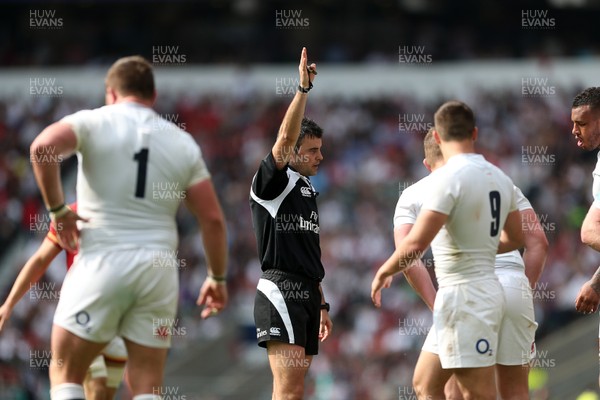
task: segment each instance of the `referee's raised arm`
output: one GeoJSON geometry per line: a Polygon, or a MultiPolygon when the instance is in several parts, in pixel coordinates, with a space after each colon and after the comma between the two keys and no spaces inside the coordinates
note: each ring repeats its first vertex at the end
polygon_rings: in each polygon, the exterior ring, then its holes
{"type": "Polygon", "coordinates": [[[294,153],[294,149],[301,130],[301,123],[304,115],[306,103],[309,91],[312,87],[312,82],[316,73],[316,64],[312,64],[308,67],[307,56],[307,51],[305,47],[302,50],[299,68],[299,88],[287,110],[279,130],[277,139],[272,149],[272,153],[274,158],[277,169],[281,170],[287,165],[291,157],[294,153]]]}

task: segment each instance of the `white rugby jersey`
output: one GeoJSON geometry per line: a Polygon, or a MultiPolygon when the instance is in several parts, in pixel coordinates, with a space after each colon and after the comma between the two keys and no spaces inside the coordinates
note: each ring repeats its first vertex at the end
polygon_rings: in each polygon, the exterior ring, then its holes
{"type": "Polygon", "coordinates": [[[80,248],[82,252],[94,250],[108,250],[145,247],[176,249],[178,243],[175,216],[179,204],[185,197],[187,188],[210,177],[198,145],[189,134],[163,119],[150,108],[134,102],[125,102],[90,110],[84,110],[65,117],[61,121],[70,124],[77,137],[77,149],[78,164],[77,191],[78,213],[85,218],[89,218],[89,222],[81,222],[81,235],[80,248]]]}
{"type": "Polygon", "coordinates": [[[498,168],[484,159],[480,154],[457,154],[448,160],[445,166],[430,174],[430,182],[421,209],[435,211],[448,215],[448,219],[432,243],[436,274],[440,287],[483,279],[495,279],[494,267],[500,235],[509,212],[517,210],[513,181],[498,168]]]}
{"type": "MultiPolygon", "coordinates": [[[[428,175],[403,191],[397,203],[394,216],[394,228],[398,228],[404,224],[414,225],[423,203],[424,194],[427,190],[429,179],[428,175]]],[[[513,251],[501,254],[497,254],[495,264],[497,274],[505,270],[513,270],[524,271],[525,268],[522,256],[518,250],[513,251]]],[[[512,186],[515,192],[518,210],[522,211],[533,208],[530,203],[517,186],[512,186]]]]}
{"type": "Polygon", "coordinates": [[[598,160],[597,163],[593,172],[593,204],[595,207],[600,208],[600,153],[599,151],[597,156],[598,160]]]}

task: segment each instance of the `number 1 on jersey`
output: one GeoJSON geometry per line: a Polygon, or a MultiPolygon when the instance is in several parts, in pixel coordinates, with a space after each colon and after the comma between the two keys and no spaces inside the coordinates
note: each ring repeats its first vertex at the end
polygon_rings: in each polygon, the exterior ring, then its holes
{"type": "Polygon", "coordinates": [[[134,154],[134,160],[138,162],[138,166],[136,182],[135,197],[140,198],[145,198],[145,191],[147,170],[148,154],[149,150],[146,148],[142,148],[140,151],[134,154]]]}
{"type": "Polygon", "coordinates": [[[500,219],[500,193],[497,191],[491,191],[489,194],[489,198],[490,202],[491,212],[493,220],[490,226],[490,235],[493,237],[497,235],[499,231],[500,223],[499,225],[500,219]]]}

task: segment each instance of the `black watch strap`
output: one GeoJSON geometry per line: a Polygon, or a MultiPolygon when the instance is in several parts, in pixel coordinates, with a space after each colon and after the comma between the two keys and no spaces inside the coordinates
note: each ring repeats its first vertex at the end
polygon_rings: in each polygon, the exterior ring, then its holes
{"type": "Polygon", "coordinates": [[[298,86],[298,90],[303,93],[308,93],[313,87],[313,86],[312,82],[309,82],[309,87],[307,88],[305,88],[300,85],[298,86]]]}
{"type": "Polygon", "coordinates": [[[322,310],[326,310],[328,313],[330,310],[330,304],[326,302],[326,303],[320,305],[320,309],[322,310]]]}

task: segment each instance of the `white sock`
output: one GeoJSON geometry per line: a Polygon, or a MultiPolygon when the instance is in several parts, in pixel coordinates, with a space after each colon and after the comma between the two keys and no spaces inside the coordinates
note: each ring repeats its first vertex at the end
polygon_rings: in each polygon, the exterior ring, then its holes
{"type": "Polygon", "coordinates": [[[73,383],[63,383],[52,388],[50,392],[52,400],[81,400],[85,399],[84,389],[82,385],[73,383]]]}
{"type": "Polygon", "coordinates": [[[152,394],[142,394],[134,396],[132,400],[161,400],[162,398],[161,396],[152,394]]]}

